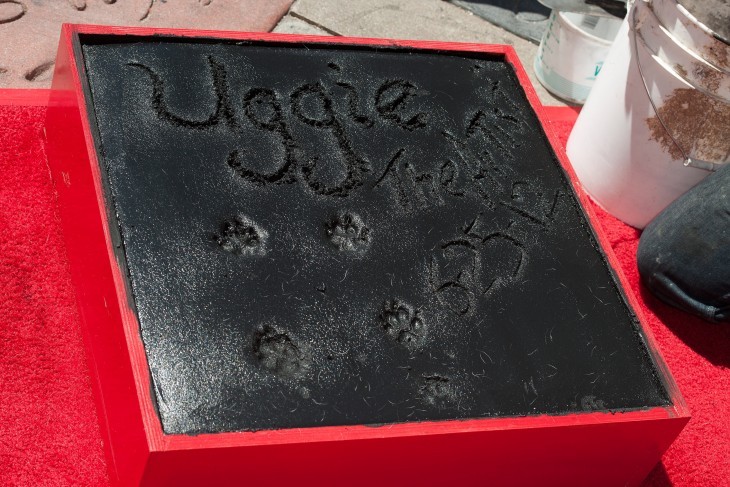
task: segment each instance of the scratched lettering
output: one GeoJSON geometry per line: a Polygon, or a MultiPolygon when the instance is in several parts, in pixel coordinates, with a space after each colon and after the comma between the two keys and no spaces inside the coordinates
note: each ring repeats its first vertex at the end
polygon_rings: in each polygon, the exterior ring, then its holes
{"type": "Polygon", "coordinates": [[[327,186],[316,179],[314,172],[319,159],[315,157],[306,165],[301,168],[303,178],[312,190],[319,194],[344,197],[348,195],[350,191],[362,185],[365,173],[371,170],[367,160],[360,156],[354,149],[344,126],[339,119],[334,109],[331,97],[324,86],[320,83],[302,85],[291,94],[291,107],[293,115],[302,122],[312,127],[328,131],[335,137],[346,172],[346,176],[339,184],[332,186],[327,186]],[[317,108],[319,116],[308,112],[304,105],[307,100],[311,100],[317,108]]]}
{"type": "Polygon", "coordinates": [[[141,63],[128,63],[128,66],[137,68],[148,75],[152,83],[151,106],[159,118],[173,125],[194,129],[206,129],[223,122],[234,128],[237,124],[230,101],[225,67],[210,56],[207,60],[213,83],[214,108],[207,118],[200,120],[187,119],[172,112],[168,106],[165,94],[165,84],[161,76],[152,68],[141,63]]]}
{"type": "Polygon", "coordinates": [[[231,151],[226,162],[241,178],[260,186],[266,185],[267,183],[282,184],[292,183],[296,181],[296,173],[298,148],[289,129],[283,113],[282,107],[277,95],[273,90],[264,88],[255,88],[248,91],[243,98],[243,104],[245,116],[252,125],[259,130],[273,134],[277,137],[284,151],[284,157],[280,166],[273,173],[265,174],[252,170],[244,165],[241,155],[238,150],[231,151]]]}
{"type": "MultiPolygon", "coordinates": [[[[172,89],[156,69],[136,61],[127,65],[145,74],[150,82],[150,107],[160,122],[191,130],[226,130],[235,135],[245,129],[274,139],[278,155],[251,153],[244,145],[230,150],[224,163],[251,188],[297,184],[322,197],[349,198],[364,191],[385,191],[393,200],[395,209],[411,214],[467,201],[478,202],[482,211],[458,226],[434,248],[425,268],[430,288],[441,306],[459,316],[470,316],[489,295],[520,281],[530,261],[525,227],[549,231],[565,195],[560,191],[546,192],[536,177],[521,177],[513,164],[521,147],[520,135],[528,129],[528,123],[521,117],[514,101],[504,95],[498,82],[489,83],[483,91],[483,102],[460,120],[438,122],[427,110],[427,94],[408,79],[383,79],[371,93],[363,92],[338,63],[327,63],[329,76],[297,85],[287,93],[264,87],[231,87],[226,67],[221,61],[209,56],[206,60],[211,83],[199,99],[208,109],[208,115],[197,119],[184,116],[170,106],[167,93],[172,89]],[[443,143],[444,153],[436,155],[426,153],[403,135],[371,143],[394,143],[388,157],[371,162],[368,134],[402,130],[415,133],[428,130],[443,143]],[[255,170],[254,158],[272,157],[271,172],[255,170]],[[323,142],[322,151],[314,152],[304,138],[312,135],[323,142]],[[335,182],[321,176],[333,172],[340,175],[335,182]],[[497,211],[510,218],[494,219],[497,211]]],[[[328,226],[329,237],[339,248],[355,249],[369,244],[369,235],[347,246],[339,235],[339,226],[328,226]]]]}
{"type": "Polygon", "coordinates": [[[0,3],[0,24],[10,23],[20,19],[27,13],[27,7],[23,2],[16,0],[5,0],[0,3]]]}

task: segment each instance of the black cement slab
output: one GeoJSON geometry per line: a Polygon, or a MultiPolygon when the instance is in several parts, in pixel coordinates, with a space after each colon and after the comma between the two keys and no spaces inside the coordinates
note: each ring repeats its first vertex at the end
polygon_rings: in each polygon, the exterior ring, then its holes
{"type": "Polygon", "coordinates": [[[120,237],[120,259],[127,268],[163,426],[169,434],[263,429],[635,409],[669,404],[667,396],[630,312],[511,67],[499,57],[315,46],[240,45],[233,43],[152,39],[114,44],[114,39],[82,37],[83,51],[98,132],[96,140],[120,237]]]}

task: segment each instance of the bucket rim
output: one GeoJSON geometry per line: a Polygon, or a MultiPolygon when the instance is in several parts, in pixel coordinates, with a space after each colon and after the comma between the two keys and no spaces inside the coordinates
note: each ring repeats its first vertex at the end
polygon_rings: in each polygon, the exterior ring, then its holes
{"type": "MultiPolygon", "coordinates": [[[[647,2],[653,5],[661,3],[663,1],[673,4],[680,12],[683,15],[691,22],[712,38],[724,43],[726,46],[730,47],[730,38],[725,38],[701,21],[682,4],[677,0],[658,0],[650,0],[647,2]]],[[[638,1],[642,0],[635,0],[638,1]]]]}
{"type": "Polygon", "coordinates": [[[676,77],[691,87],[710,97],[725,103],[730,103],[730,71],[718,66],[681,42],[662,24],[653,7],[653,2],[639,0],[632,6],[629,22],[629,35],[637,39],[655,60],[663,60],[664,69],[668,70],[676,77]],[[719,76],[721,80],[719,85],[713,88],[709,79],[705,79],[706,73],[719,76]],[[641,16],[641,20],[633,18],[637,14],[641,16]],[[668,39],[668,42],[661,42],[660,38],[668,39]],[[683,70],[678,70],[676,66],[681,66],[683,70]]]}
{"type": "MultiPolygon", "coordinates": [[[[694,90],[703,94],[708,97],[716,99],[725,105],[729,102],[721,95],[709,92],[691,82],[666,63],[659,52],[653,52],[643,35],[643,27],[647,16],[643,16],[642,20],[637,20],[637,12],[642,8],[634,3],[627,18],[630,25],[630,35],[633,47],[633,55],[641,84],[644,88],[648,101],[657,119],[674,146],[678,149],[682,156],[684,166],[712,172],[716,170],[721,166],[730,162],[729,160],[719,161],[709,160],[692,156],[693,142],[689,149],[678,141],[665,122],[654,101],[642,68],[641,58],[638,47],[640,40],[648,52],[649,56],[662,66],[665,71],[689,85],[694,90]]],[[[649,15],[654,16],[657,21],[655,13],[650,2],[645,2],[649,15]]],[[[664,32],[667,37],[673,38],[661,23],[657,23],[659,30],[664,32]]]]}
{"type": "Polygon", "coordinates": [[[677,0],[629,0],[633,3],[638,3],[642,1],[651,5],[652,9],[656,6],[659,8],[672,9],[672,8],[678,10],[680,14],[686,18],[687,22],[694,25],[710,37],[730,47],[730,38],[725,38],[699,19],[683,5],[677,0]]]}
{"type": "MultiPolygon", "coordinates": [[[[574,12],[555,11],[562,22],[564,24],[571,30],[578,33],[583,36],[587,37],[591,40],[604,46],[611,46],[615,40],[606,40],[582,29],[570,20],[565,14],[573,13],[574,12]]],[[[600,19],[604,18],[610,21],[615,21],[620,24],[623,20],[623,19],[605,17],[593,16],[586,14],[576,14],[578,15],[596,17],[600,19]]]]}
{"type": "MultiPolygon", "coordinates": [[[[665,28],[670,31],[671,37],[695,52],[701,53],[702,57],[721,70],[730,72],[730,45],[718,39],[692,17],[687,15],[687,10],[681,4],[668,0],[654,0],[648,5],[665,28]]],[[[730,8],[730,3],[727,3],[728,8],[730,8]]],[[[720,0],[725,2],[728,0],[720,0]]]]}

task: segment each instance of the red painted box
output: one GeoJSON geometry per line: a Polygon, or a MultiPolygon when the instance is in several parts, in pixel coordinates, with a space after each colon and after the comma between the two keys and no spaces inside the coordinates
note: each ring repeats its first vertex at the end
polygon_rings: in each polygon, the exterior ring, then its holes
{"type": "MultiPolygon", "coordinates": [[[[323,37],[65,25],[60,42],[46,124],[47,153],[58,199],[74,284],[76,288],[112,481],[120,485],[282,485],[299,482],[333,485],[368,485],[376,482],[388,485],[639,485],[689,419],[688,411],[646,328],[638,326],[668,396],[670,405],[625,411],[404,422],[381,425],[347,425],[184,435],[163,432],[139,322],[109,219],[110,205],[102,177],[90,96],[81,47],[83,36],[104,36],[126,42],[158,36],[239,41],[251,45],[274,42],[279,46],[353,45],[359,48],[412,50],[420,52],[498,55],[510,65],[580,201],[586,200],[565,155],[546,124],[541,105],[513,49],[509,46],[323,37]]],[[[602,234],[593,229],[615,275],[623,279],[602,234]]],[[[632,309],[639,309],[630,290],[623,292],[632,309]]],[[[584,205],[582,210],[591,218],[590,206],[584,205]]]]}

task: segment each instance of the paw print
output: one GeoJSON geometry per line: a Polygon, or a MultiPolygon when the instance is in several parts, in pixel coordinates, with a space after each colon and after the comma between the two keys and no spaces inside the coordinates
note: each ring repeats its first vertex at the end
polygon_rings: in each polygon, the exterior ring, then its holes
{"type": "Polygon", "coordinates": [[[395,299],[385,302],[379,317],[381,326],[387,335],[399,343],[405,346],[414,348],[419,346],[425,341],[426,333],[426,327],[420,311],[401,301],[395,299]]]}
{"type": "Polygon", "coordinates": [[[225,250],[236,255],[262,255],[264,252],[264,247],[267,236],[267,232],[262,229],[247,217],[240,215],[232,219],[224,221],[221,225],[219,233],[213,237],[219,245],[225,250]]]}
{"type": "Polygon", "coordinates": [[[278,330],[272,326],[267,325],[253,333],[253,352],[262,367],[278,375],[285,377],[298,377],[306,374],[310,364],[305,353],[286,332],[278,330]]]}
{"type": "Polygon", "coordinates": [[[606,410],[606,406],[604,401],[599,399],[593,395],[587,395],[582,397],[580,403],[580,408],[585,411],[597,411],[606,410]]]}
{"type": "Polygon", "coordinates": [[[451,381],[448,377],[440,375],[431,375],[429,376],[424,376],[419,391],[419,395],[422,401],[430,406],[442,409],[452,405],[457,395],[457,393],[451,381]]]}
{"type": "Polygon", "coordinates": [[[341,251],[353,251],[364,250],[369,245],[371,236],[370,230],[364,223],[361,217],[353,213],[343,212],[327,223],[325,227],[327,237],[333,245],[341,251]]]}

